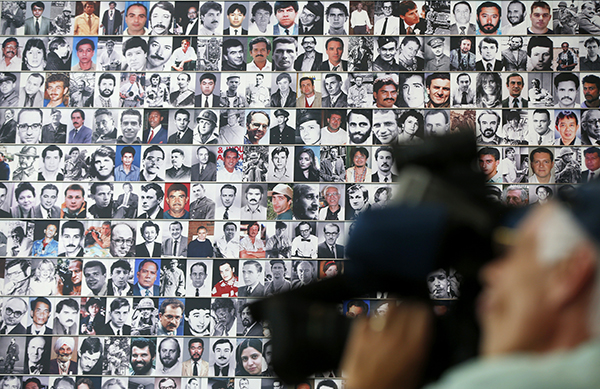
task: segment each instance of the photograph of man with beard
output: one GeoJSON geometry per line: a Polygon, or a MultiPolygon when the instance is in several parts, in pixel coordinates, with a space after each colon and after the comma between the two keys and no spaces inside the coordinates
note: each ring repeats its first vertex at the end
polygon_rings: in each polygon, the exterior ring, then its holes
{"type": "Polygon", "coordinates": [[[58,337],[54,343],[53,354],[57,357],[50,360],[50,366],[49,373],[53,374],[70,375],[77,374],[77,354],[73,355],[76,348],[77,339],[70,337],[58,337]]]}
{"type": "Polygon", "coordinates": [[[501,35],[500,25],[501,27],[501,7],[497,2],[485,1],[480,4],[477,9],[476,16],[478,26],[477,35],[501,35]]]}
{"type": "Polygon", "coordinates": [[[253,318],[250,311],[249,305],[257,300],[246,300],[240,299],[238,302],[239,307],[238,312],[239,313],[238,330],[237,336],[242,336],[246,337],[251,336],[263,336],[263,327],[262,323],[253,318]]]}
{"type": "Polygon", "coordinates": [[[296,220],[317,220],[319,208],[319,193],[317,185],[307,184],[297,184],[294,186],[293,199],[293,214],[296,220]]]}
{"type": "MultiPolygon", "coordinates": [[[[193,338],[188,341],[188,351],[191,358],[183,362],[183,370],[182,374],[185,376],[200,376],[204,377],[208,375],[209,368],[209,364],[205,359],[209,358],[202,359],[202,355],[204,354],[205,346],[204,348],[205,343],[203,339],[199,338],[193,338]]],[[[208,351],[206,354],[208,355],[208,351]]]]}
{"type": "Polygon", "coordinates": [[[99,74],[97,91],[99,92],[95,95],[94,102],[94,107],[106,107],[118,107],[118,99],[119,95],[116,93],[114,93],[116,84],[116,79],[114,75],[110,73],[97,73],[99,74]]]}
{"type": "Polygon", "coordinates": [[[181,342],[184,340],[171,337],[164,338],[159,344],[158,349],[159,357],[156,364],[156,374],[163,376],[180,376],[182,371],[181,342]]]}
{"type": "Polygon", "coordinates": [[[131,366],[130,369],[130,375],[143,376],[141,375],[150,376],[155,376],[155,365],[156,347],[155,338],[133,338],[131,342],[130,351],[131,360],[130,361],[131,366]]]}
{"type": "Polygon", "coordinates": [[[187,298],[186,301],[186,315],[185,313],[186,320],[184,328],[185,335],[198,336],[210,336],[210,331],[212,318],[210,308],[210,299],[187,298]]]}

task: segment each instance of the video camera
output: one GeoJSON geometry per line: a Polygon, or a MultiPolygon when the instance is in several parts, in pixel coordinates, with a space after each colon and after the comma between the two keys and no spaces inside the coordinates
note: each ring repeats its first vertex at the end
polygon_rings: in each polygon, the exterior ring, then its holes
{"type": "Polygon", "coordinates": [[[436,336],[426,376],[427,380],[436,378],[447,368],[475,355],[477,351],[478,330],[474,317],[474,302],[480,288],[477,277],[480,267],[493,257],[497,248],[493,243],[493,233],[507,215],[508,209],[489,197],[486,189],[485,178],[476,165],[477,149],[474,135],[470,133],[459,133],[428,140],[420,145],[394,149],[395,159],[399,174],[394,192],[394,203],[385,208],[362,213],[352,227],[346,250],[349,261],[345,262],[345,274],[262,300],[250,306],[253,317],[267,322],[271,331],[273,348],[271,364],[276,374],[287,383],[299,383],[312,374],[338,369],[351,322],[340,314],[338,307],[341,302],[359,296],[375,296],[376,292],[388,292],[393,296],[430,301],[426,280],[428,274],[438,269],[453,268],[462,275],[460,300],[453,304],[448,314],[438,318],[436,325],[436,336]]]}

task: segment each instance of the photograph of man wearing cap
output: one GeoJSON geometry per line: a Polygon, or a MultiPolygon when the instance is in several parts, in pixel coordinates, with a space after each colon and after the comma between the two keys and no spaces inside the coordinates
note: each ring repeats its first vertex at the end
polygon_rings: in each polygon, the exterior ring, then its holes
{"type": "Polygon", "coordinates": [[[277,109],[274,114],[278,123],[270,129],[270,138],[271,144],[294,144],[295,129],[288,125],[289,117],[290,116],[289,112],[283,109],[277,109]]]}
{"type": "Polygon", "coordinates": [[[196,119],[197,124],[194,135],[194,144],[218,144],[218,139],[215,130],[218,126],[218,119],[216,115],[212,110],[206,109],[207,110],[202,110],[196,119]]]}
{"type": "Polygon", "coordinates": [[[321,128],[320,124],[321,120],[321,114],[319,111],[307,110],[298,110],[297,125],[298,133],[296,139],[296,144],[316,145],[320,144],[321,134],[321,128]]]}
{"type": "Polygon", "coordinates": [[[42,143],[59,143],[64,144],[66,141],[67,125],[62,123],[61,124],[62,112],[54,107],[51,111],[51,121],[49,124],[45,124],[42,128],[42,143]]]}
{"type": "Polygon", "coordinates": [[[293,192],[292,188],[288,185],[284,184],[278,184],[270,191],[268,191],[268,195],[271,200],[270,200],[273,210],[276,214],[275,220],[292,220],[293,214],[291,209],[293,198],[293,192]]]}
{"type": "Polygon", "coordinates": [[[377,39],[378,47],[378,51],[379,55],[375,59],[373,63],[373,71],[400,71],[400,66],[396,58],[398,46],[398,39],[395,37],[386,36],[382,36],[377,39]]]}
{"type": "Polygon", "coordinates": [[[298,27],[298,35],[308,35],[310,36],[323,35],[323,25],[324,5],[319,1],[309,1],[303,8],[300,13],[298,27]]]}
{"type": "Polygon", "coordinates": [[[16,107],[19,99],[18,92],[18,87],[17,76],[13,73],[0,73],[0,106],[5,107],[16,107]]]}
{"type": "Polygon", "coordinates": [[[445,38],[441,37],[435,37],[429,39],[425,52],[426,64],[424,70],[427,71],[447,71],[450,67],[450,60],[449,56],[444,53],[445,45],[445,38]]]}

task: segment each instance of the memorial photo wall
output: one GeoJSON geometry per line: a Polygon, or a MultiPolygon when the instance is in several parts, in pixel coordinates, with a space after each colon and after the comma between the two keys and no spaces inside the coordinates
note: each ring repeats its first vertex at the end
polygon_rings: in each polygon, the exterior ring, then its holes
{"type": "MultiPolygon", "coordinates": [[[[461,131],[475,133],[478,145],[478,166],[487,179],[490,198],[514,207],[545,203],[560,191],[570,191],[600,175],[600,1],[486,1],[396,1],[0,1],[0,265],[0,387],[26,389],[267,389],[288,387],[270,369],[272,348],[269,324],[255,321],[247,306],[257,300],[343,273],[354,220],[364,211],[388,206],[398,191],[393,146],[415,147],[430,138],[461,131]]],[[[427,277],[431,298],[447,309],[458,296],[461,276],[452,269],[438,269],[427,277]]],[[[340,302],[340,311],[348,317],[385,314],[391,303],[384,292],[340,302]]],[[[339,372],[321,372],[297,387],[303,389],[340,389],[345,385],[339,372]]]]}

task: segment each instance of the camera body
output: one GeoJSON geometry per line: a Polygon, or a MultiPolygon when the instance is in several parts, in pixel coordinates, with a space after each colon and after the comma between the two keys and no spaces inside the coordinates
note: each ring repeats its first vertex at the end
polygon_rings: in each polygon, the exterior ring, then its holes
{"type": "Polygon", "coordinates": [[[360,297],[374,297],[379,292],[387,292],[390,296],[431,301],[426,281],[428,274],[439,269],[455,268],[462,276],[460,301],[443,302],[449,312],[437,321],[437,335],[427,373],[429,379],[436,378],[447,368],[477,354],[478,333],[473,306],[480,288],[477,280],[479,268],[494,256],[493,233],[509,210],[487,198],[485,176],[477,169],[475,136],[471,133],[458,133],[429,140],[421,145],[395,149],[395,159],[398,169],[398,178],[394,192],[395,203],[384,209],[370,210],[361,214],[352,227],[346,251],[349,260],[344,263],[344,274],[260,301],[250,306],[254,318],[268,321],[273,339],[272,367],[276,374],[288,383],[298,383],[314,373],[338,369],[351,321],[340,315],[338,307],[342,301],[360,297]]]}

